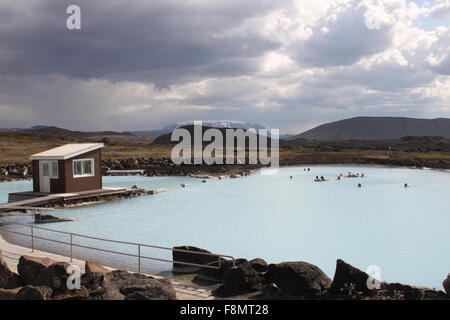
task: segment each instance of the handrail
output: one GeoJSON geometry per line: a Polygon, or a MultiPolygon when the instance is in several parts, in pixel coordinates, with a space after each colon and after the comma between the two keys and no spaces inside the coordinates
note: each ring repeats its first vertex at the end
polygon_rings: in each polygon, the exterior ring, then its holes
{"type": "Polygon", "coordinates": [[[6,204],[0,204],[0,209],[4,209],[21,210],[40,211],[52,211],[56,210],[55,208],[37,207],[19,206],[10,205],[6,204]]]}
{"type": "MultiPolygon", "coordinates": [[[[199,267],[203,267],[213,269],[220,269],[222,265],[222,258],[227,258],[231,259],[232,265],[235,266],[235,260],[233,256],[221,254],[217,254],[180,249],[165,247],[140,243],[114,240],[68,232],[40,227],[22,223],[4,222],[0,227],[0,231],[12,233],[32,238],[31,239],[31,248],[34,253],[34,241],[35,239],[47,241],[70,246],[70,260],[73,261],[73,247],[88,249],[103,252],[138,258],[138,273],[141,273],[141,260],[144,259],[165,262],[170,262],[174,264],[199,267]],[[218,266],[212,266],[193,263],[146,256],[141,254],[141,247],[142,247],[166,250],[207,256],[213,256],[218,258],[218,266]],[[136,254],[111,250],[73,243],[73,236],[77,237],[113,243],[137,246],[138,253],[136,254]],[[49,232],[68,235],[70,236],[70,242],[52,239],[36,235],[35,234],[34,230],[43,230],[49,232]],[[16,225],[30,228],[31,234],[5,229],[1,227],[3,225],[16,225]]],[[[62,254],[59,251],[58,254],[62,254]]]]}

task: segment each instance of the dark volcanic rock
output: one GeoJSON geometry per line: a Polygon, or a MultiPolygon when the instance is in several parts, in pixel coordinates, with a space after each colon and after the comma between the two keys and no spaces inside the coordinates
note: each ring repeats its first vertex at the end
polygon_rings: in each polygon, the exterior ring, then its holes
{"type": "Polygon", "coordinates": [[[46,223],[63,222],[70,221],[74,221],[74,219],[72,218],[65,218],[59,217],[49,214],[35,213],[37,214],[34,214],[35,223],[41,223],[39,224],[46,223]]]}
{"type": "Polygon", "coordinates": [[[146,284],[141,285],[137,285],[125,286],[119,290],[125,296],[125,300],[176,300],[176,293],[174,289],[168,280],[165,281],[154,279],[154,281],[146,281],[146,284]]]}
{"type": "Polygon", "coordinates": [[[116,290],[109,287],[107,282],[105,282],[105,273],[94,273],[86,273],[81,276],[81,286],[87,288],[89,292],[89,298],[87,299],[94,300],[122,300],[123,296],[116,290]]]}
{"type": "Polygon", "coordinates": [[[80,283],[90,291],[90,295],[89,299],[110,300],[172,300],[176,299],[176,293],[169,280],[165,279],[157,279],[153,277],[139,274],[129,273],[130,272],[116,270],[107,274],[95,273],[91,273],[83,275],[80,283]]]}
{"type": "Polygon", "coordinates": [[[11,271],[8,267],[6,263],[3,259],[0,250],[0,288],[7,289],[11,289],[23,286],[23,281],[19,275],[11,271]]]}
{"type": "Polygon", "coordinates": [[[104,281],[104,274],[102,273],[98,273],[88,272],[90,273],[86,273],[81,276],[81,285],[87,288],[92,291],[95,290],[102,288],[104,281]]]}
{"type": "MultiPolygon", "coordinates": [[[[197,283],[201,283],[203,281],[209,282],[220,283],[223,281],[224,272],[233,267],[233,262],[230,260],[221,259],[220,269],[219,267],[219,263],[220,262],[216,261],[206,264],[210,267],[215,267],[216,269],[205,267],[199,269],[196,276],[193,281],[197,283]]],[[[245,259],[236,259],[234,265],[237,266],[243,263],[245,263],[248,261],[245,259]]]]}
{"type": "Polygon", "coordinates": [[[40,272],[53,263],[56,262],[48,258],[34,257],[25,255],[20,257],[18,266],[17,267],[19,274],[25,282],[27,284],[33,285],[37,284],[36,280],[40,272]]]}
{"type": "Polygon", "coordinates": [[[254,270],[260,273],[262,273],[267,272],[268,268],[268,264],[265,260],[258,258],[256,258],[251,260],[250,259],[249,263],[254,270]]]}
{"type": "MultiPolygon", "coordinates": [[[[208,251],[197,247],[189,246],[177,246],[172,249],[191,251],[191,252],[176,251],[172,251],[173,261],[190,263],[202,265],[206,265],[211,262],[218,261],[219,257],[202,254],[197,253],[203,253],[212,254],[208,251]]],[[[173,273],[177,274],[184,273],[195,273],[202,267],[190,266],[177,263],[173,263],[173,273]]]]}
{"type": "Polygon", "coordinates": [[[85,273],[108,273],[109,271],[109,270],[102,266],[94,262],[86,261],[85,264],[85,273]]]}
{"type": "Polygon", "coordinates": [[[430,288],[413,286],[397,283],[390,283],[382,282],[381,285],[380,295],[383,296],[398,300],[434,300],[447,299],[446,294],[442,291],[435,290],[430,288]]]}
{"type": "Polygon", "coordinates": [[[79,289],[70,290],[60,295],[55,296],[52,300],[85,300],[89,298],[89,292],[86,287],[82,287],[79,289]]]}
{"type": "Polygon", "coordinates": [[[145,298],[148,299],[171,300],[176,299],[176,294],[169,280],[165,279],[157,279],[153,277],[140,274],[135,274],[124,271],[114,271],[104,276],[105,280],[111,284],[113,288],[117,289],[124,295],[125,299],[130,299],[137,298],[141,299],[145,298]]]}
{"type": "Polygon", "coordinates": [[[368,274],[354,267],[347,263],[342,260],[338,259],[336,265],[336,269],[333,281],[330,288],[330,292],[339,293],[347,288],[352,287],[358,292],[368,294],[372,291],[367,287],[367,281],[369,277],[368,274]]]}
{"type": "Polygon", "coordinates": [[[52,289],[46,286],[32,286],[28,285],[20,289],[20,290],[16,296],[17,300],[47,300],[51,299],[52,293],[52,289]]]}
{"type": "Polygon", "coordinates": [[[70,265],[65,262],[56,262],[47,267],[40,272],[37,277],[35,282],[37,285],[51,287],[55,295],[56,294],[60,294],[65,292],[68,290],[67,285],[67,280],[69,276],[67,269],[70,265]]]}
{"type": "Polygon", "coordinates": [[[262,279],[258,273],[253,269],[249,263],[243,263],[235,267],[229,269],[224,273],[223,278],[223,285],[213,292],[214,295],[221,297],[225,297],[256,291],[262,288],[262,279]]]}
{"type": "Polygon", "coordinates": [[[17,300],[17,295],[18,291],[22,288],[17,288],[13,289],[0,289],[0,301],[3,300],[17,300]]]}
{"type": "Polygon", "coordinates": [[[450,296],[450,274],[448,274],[446,279],[443,282],[443,286],[448,296],[450,296]]]}
{"type": "Polygon", "coordinates": [[[296,296],[300,296],[308,298],[316,298],[323,294],[330,286],[332,281],[319,267],[305,262],[285,262],[278,264],[270,264],[266,276],[267,281],[276,284],[279,289],[284,293],[296,296]]]}

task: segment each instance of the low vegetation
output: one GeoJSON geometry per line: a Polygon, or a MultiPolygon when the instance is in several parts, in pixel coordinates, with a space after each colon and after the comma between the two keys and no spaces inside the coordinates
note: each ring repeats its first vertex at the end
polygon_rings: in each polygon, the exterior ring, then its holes
{"type": "MultiPolygon", "coordinates": [[[[432,137],[408,137],[397,140],[375,141],[319,141],[299,139],[280,142],[280,165],[308,164],[370,164],[430,167],[446,169],[450,168],[450,143],[447,139],[432,137]]],[[[155,136],[141,136],[122,133],[107,132],[103,133],[82,133],[62,129],[58,130],[47,130],[0,131],[0,165],[4,166],[10,164],[24,164],[29,163],[28,157],[29,155],[68,143],[104,142],[106,146],[103,151],[103,159],[169,158],[173,146],[166,143],[159,144],[154,142],[155,136]]]]}

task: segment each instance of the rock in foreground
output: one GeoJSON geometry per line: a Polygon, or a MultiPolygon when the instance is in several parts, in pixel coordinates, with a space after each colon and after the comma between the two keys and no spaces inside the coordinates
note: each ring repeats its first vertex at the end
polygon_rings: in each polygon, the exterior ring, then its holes
{"type": "Polygon", "coordinates": [[[32,285],[37,284],[36,280],[40,272],[52,264],[56,262],[51,259],[38,257],[28,256],[24,255],[19,259],[19,263],[17,267],[19,275],[21,276],[25,283],[32,285]]]}
{"type": "Polygon", "coordinates": [[[443,282],[443,286],[448,296],[450,296],[450,275],[449,273],[447,277],[443,282]]]}
{"type": "Polygon", "coordinates": [[[268,263],[264,260],[260,258],[256,258],[249,261],[250,264],[253,269],[258,272],[261,273],[267,272],[268,268],[268,263]]]}
{"type": "Polygon", "coordinates": [[[0,250],[0,288],[7,289],[11,289],[19,287],[23,285],[23,282],[20,276],[9,269],[6,263],[3,259],[2,255],[0,250]]]}
{"type": "Polygon", "coordinates": [[[176,293],[170,281],[166,279],[157,279],[153,277],[140,274],[131,273],[124,271],[116,270],[107,274],[95,273],[90,273],[82,275],[82,285],[86,287],[90,292],[89,299],[102,300],[176,300],[176,293]]]}
{"type": "Polygon", "coordinates": [[[24,287],[23,287],[18,293],[15,299],[20,300],[50,300],[52,295],[52,289],[46,286],[34,286],[28,285],[24,287]]]}
{"type": "Polygon", "coordinates": [[[257,271],[254,270],[249,263],[243,263],[239,265],[226,270],[223,276],[223,285],[213,292],[214,295],[221,297],[227,297],[240,294],[257,291],[261,289],[263,280],[257,271]]]}
{"type": "Polygon", "coordinates": [[[109,271],[109,270],[102,266],[94,262],[88,261],[86,261],[85,264],[85,273],[108,273],[109,271]]]}
{"type": "MultiPolygon", "coordinates": [[[[176,246],[172,252],[173,261],[182,262],[201,265],[206,265],[211,262],[218,261],[219,257],[210,255],[208,255],[212,253],[209,251],[201,248],[190,246],[176,246]],[[177,250],[184,250],[182,251],[175,251],[177,250]],[[189,251],[191,252],[184,252],[189,251]]],[[[195,266],[191,266],[183,264],[177,263],[173,263],[173,274],[184,274],[195,273],[202,267],[195,266]]]]}
{"type": "Polygon", "coordinates": [[[368,274],[354,267],[340,259],[338,259],[336,264],[336,268],[334,277],[330,288],[330,292],[336,293],[340,293],[341,291],[351,287],[358,292],[361,292],[368,295],[371,291],[368,287],[367,283],[369,278],[368,274]]]}
{"type": "Polygon", "coordinates": [[[39,273],[35,281],[37,285],[50,287],[53,290],[54,294],[62,294],[68,290],[67,285],[67,280],[69,276],[68,272],[69,264],[65,262],[56,262],[47,267],[41,271],[39,273]]]}
{"type": "Polygon", "coordinates": [[[309,298],[316,298],[323,294],[330,286],[332,282],[330,278],[317,266],[301,261],[299,262],[283,262],[279,264],[270,264],[268,270],[266,278],[268,282],[273,283],[280,289],[282,293],[295,296],[309,298]]]}
{"type": "MultiPolygon", "coordinates": [[[[229,260],[221,259],[220,268],[218,260],[210,263],[209,263],[204,267],[199,269],[195,278],[194,282],[201,284],[203,282],[221,283],[223,280],[224,273],[228,270],[233,267],[233,261],[229,260]]],[[[243,263],[247,263],[247,259],[236,259],[234,262],[234,266],[237,266],[243,263]]]]}

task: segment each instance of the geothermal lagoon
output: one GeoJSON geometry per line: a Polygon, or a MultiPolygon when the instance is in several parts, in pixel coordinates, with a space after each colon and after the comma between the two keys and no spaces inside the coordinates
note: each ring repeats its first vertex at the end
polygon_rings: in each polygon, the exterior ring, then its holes
{"type": "MultiPolygon", "coordinates": [[[[129,187],[136,185],[145,189],[170,188],[185,183],[188,187],[154,195],[109,202],[92,206],[57,210],[51,213],[61,217],[74,217],[76,221],[37,225],[47,228],[108,239],[141,243],[167,247],[186,245],[201,247],[212,252],[250,259],[260,257],[271,263],[286,261],[304,261],[318,265],[331,279],[334,275],[335,261],[339,258],[363,270],[375,265],[381,269],[381,281],[398,282],[442,289],[442,281],[450,270],[450,257],[447,253],[450,242],[450,201],[449,196],[450,174],[442,171],[396,168],[353,166],[311,166],[309,172],[303,167],[282,167],[276,175],[262,175],[258,171],[247,177],[212,181],[203,184],[201,179],[185,177],[152,177],[132,176],[103,178],[105,187],[129,187]],[[335,179],[340,173],[346,176],[348,172],[363,173],[364,177],[335,179]],[[330,181],[314,182],[316,176],[323,176],[330,181]],[[405,182],[411,187],[405,188],[405,182]]],[[[74,248],[74,256],[83,259],[94,259],[107,265],[135,270],[137,263],[135,258],[81,248],[74,248]]],[[[130,245],[105,243],[96,240],[74,237],[74,243],[136,254],[136,248],[130,245]]],[[[32,190],[31,181],[0,182],[0,202],[6,202],[8,192],[32,190]]],[[[162,274],[171,269],[171,263],[145,260],[142,271],[162,274]]],[[[68,255],[68,247],[37,239],[35,247],[68,255]]],[[[30,238],[3,232],[2,236],[8,241],[25,246],[30,246],[30,238]]],[[[170,260],[172,252],[158,249],[144,248],[142,254],[170,260]]],[[[0,220],[30,224],[34,221],[31,216],[13,216],[0,220]]],[[[37,231],[40,236],[68,242],[68,235],[37,231]]],[[[7,228],[29,233],[28,227],[8,226],[7,228]]]]}

